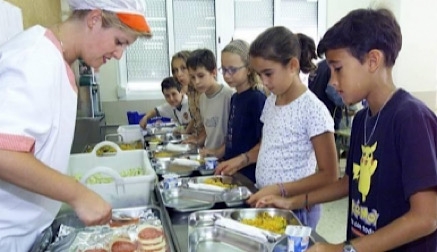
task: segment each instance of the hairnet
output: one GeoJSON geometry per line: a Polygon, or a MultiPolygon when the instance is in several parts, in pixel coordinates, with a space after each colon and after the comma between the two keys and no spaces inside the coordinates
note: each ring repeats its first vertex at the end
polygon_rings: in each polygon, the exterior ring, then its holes
{"type": "Polygon", "coordinates": [[[146,20],[145,13],[145,7],[144,0],[68,0],[71,10],[90,10],[99,9],[116,13],[120,20],[122,22],[131,28],[139,31],[146,32],[150,32],[150,28],[146,20]]]}

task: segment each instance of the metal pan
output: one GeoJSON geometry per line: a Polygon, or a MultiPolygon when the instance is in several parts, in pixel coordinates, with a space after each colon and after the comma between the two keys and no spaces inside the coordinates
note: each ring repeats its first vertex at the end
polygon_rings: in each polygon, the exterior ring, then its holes
{"type": "Polygon", "coordinates": [[[279,209],[273,208],[249,208],[245,209],[242,209],[230,210],[229,215],[230,218],[235,220],[240,221],[243,219],[254,219],[261,214],[265,213],[272,217],[277,216],[284,217],[286,221],[285,225],[302,225],[301,223],[292,211],[288,210],[279,209]]]}
{"type": "Polygon", "coordinates": [[[219,175],[215,175],[211,176],[206,176],[192,177],[188,182],[188,183],[199,184],[201,183],[205,185],[206,181],[211,179],[216,180],[221,183],[225,185],[228,185],[234,187],[243,186],[241,182],[233,177],[229,176],[219,175]]]}
{"type": "Polygon", "coordinates": [[[189,234],[188,251],[191,252],[198,252],[221,251],[233,252],[254,251],[267,252],[269,250],[267,245],[254,240],[248,239],[248,238],[230,230],[214,226],[207,227],[203,227],[197,228],[189,234]]]}
{"type": "Polygon", "coordinates": [[[229,207],[234,207],[239,205],[243,205],[245,200],[249,198],[249,197],[252,193],[250,191],[247,187],[239,187],[224,191],[220,196],[221,200],[229,207]]]}
{"type": "Polygon", "coordinates": [[[209,209],[213,207],[216,201],[214,194],[204,193],[201,192],[179,187],[174,189],[166,190],[160,190],[163,202],[166,207],[172,208],[176,211],[181,212],[187,212],[201,210],[209,209]]]}
{"type": "Polygon", "coordinates": [[[156,158],[153,166],[154,166],[156,173],[162,175],[168,173],[173,173],[177,174],[182,177],[190,176],[196,169],[197,171],[197,167],[191,166],[186,166],[173,164],[171,163],[173,159],[174,158],[168,157],[164,158],[156,158]]]}

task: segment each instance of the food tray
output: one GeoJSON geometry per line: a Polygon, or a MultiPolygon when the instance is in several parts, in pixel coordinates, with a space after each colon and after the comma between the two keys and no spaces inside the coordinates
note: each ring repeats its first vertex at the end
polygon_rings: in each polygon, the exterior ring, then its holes
{"type": "Polygon", "coordinates": [[[81,182],[100,195],[111,204],[113,208],[120,208],[146,205],[150,204],[152,194],[157,177],[155,172],[151,165],[146,150],[141,150],[123,151],[113,142],[105,141],[96,145],[91,153],[74,154],[70,155],[68,172],[71,176],[78,178],[81,182]],[[111,146],[117,151],[109,156],[96,156],[96,150],[105,145],[111,146]],[[94,182],[87,179],[98,176],[105,179],[105,184],[100,181],[96,181],[99,183],[89,183],[94,182]],[[129,174],[130,170],[138,171],[140,174],[129,174]]]}
{"type": "MultiPolygon", "coordinates": [[[[197,251],[191,249],[199,248],[203,249],[208,248],[212,245],[216,247],[221,246],[228,247],[233,250],[228,251],[275,251],[281,247],[286,247],[287,243],[287,239],[286,235],[279,236],[277,240],[264,243],[258,239],[249,235],[226,228],[217,226],[215,223],[217,216],[236,220],[240,220],[241,217],[250,218],[254,217],[259,213],[267,213],[273,216],[280,216],[285,217],[288,225],[301,225],[301,223],[292,211],[272,208],[260,208],[256,209],[244,208],[239,209],[205,210],[191,213],[188,220],[189,251],[197,251]],[[232,238],[224,236],[222,229],[225,233],[229,232],[233,236],[232,238]]],[[[314,244],[314,241],[311,237],[310,241],[310,245],[314,244]]]]}
{"type": "Polygon", "coordinates": [[[217,251],[236,252],[255,251],[266,252],[270,250],[266,244],[245,238],[247,237],[242,236],[237,233],[220,227],[212,226],[196,228],[192,233],[189,234],[188,249],[189,252],[204,252],[217,251]]]}
{"type": "MultiPolygon", "coordinates": [[[[50,251],[54,252],[67,251],[74,251],[72,247],[77,241],[77,233],[83,230],[87,232],[94,232],[99,231],[103,233],[107,232],[109,230],[108,225],[102,226],[96,226],[88,228],[80,221],[74,212],[68,212],[70,213],[65,213],[56,217],[52,224],[45,230],[39,236],[32,247],[29,251],[31,252],[50,251]],[[69,230],[70,234],[64,234],[65,230],[69,230]]],[[[160,209],[154,206],[145,206],[141,207],[118,209],[113,209],[113,219],[119,217],[135,219],[140,219],[142,223],[150,223],[157,221],[162,225],[164,238],[167,247],[166,251],[174,252],[175,250],[171,240],[169,227],[160,209]]],[[[129,228],[137,226],[135,224],[129,223],[127,224],[129,228]]],[[[93,237],[100,237],[98,232],[93,237]]]]}
{"type": "Polygon", "coordinates": [[[216,179],[220,181],[221,183],[229,185],[235,185],[235,187],[241,186],[245,186],[239,180],[234,177],[230,176],[222,175],[214,175],[212,176],[204,176],[194,177],[190,178],[187,182],[189,184],[204,184],[206,180],[212,179],[216,179]]]}
{"type": "Polygon", "coordinates": [[[165,157],[161,158],[157,158],[153,159],[153,167],[154,167],[157,174],[162,175],[168,173],[173,173],[177,174],[181,177],[184,177],[189,176],[195,171],[198,169],[198,166],[172,164],[172,161],[176,158],[172,157],[165,157]]]}
{"type": "Polygon", "coordinates": [[[233,207],[244,204],[244,201],[249,197],[251,193],[247,187],[239,186],[241,183],[233,178],[228,176],[210,176],[205,178],[201,177],[183,178],[178,178],[178,187],[170,190],[165,190],[162,180],[158,185],[158,189],[161,195],[163,202],[166,207],[172,208],[176,211],[181,212],[188,212],[209,209],[213,207],[217,203],[224,202],[229,207],[233,207]],[[206,178],[217,178],[227,182],[234,183],[237,187],[230,189],[220,188],[213,186],[202,184],[206,178]]]}
{"type": "Polygon", "coordinates": [[[166,207],[173,208],[180,212],[187,212],[201,210],[205,209],[209,209],[213,207],[216,201],[215,195],[214,194],[193,190],[186,188],[178,188],[173,188],[175,189],[165,190],[161,191],[162,198],[163,202],[166,207]]]}

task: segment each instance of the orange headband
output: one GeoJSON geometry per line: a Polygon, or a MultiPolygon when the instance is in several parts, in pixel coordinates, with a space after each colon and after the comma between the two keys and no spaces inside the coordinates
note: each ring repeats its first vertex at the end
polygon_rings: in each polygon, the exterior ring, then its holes
{"type": "Polygon", "coordinates": [[[122,23],[135,30],[142,32],[151,33],[151,30],[144,16],[138,14],[122,13],[116,13],[116,14],[122,23]]]}

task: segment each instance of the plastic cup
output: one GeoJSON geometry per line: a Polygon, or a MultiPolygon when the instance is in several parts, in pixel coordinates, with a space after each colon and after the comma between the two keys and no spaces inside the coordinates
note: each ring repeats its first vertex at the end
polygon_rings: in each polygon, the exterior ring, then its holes
{"type": "Polygon", "coordinates": [[[213,170],[217,167],[218,163],[218,158],[216,157],[206,157],[204,158],[205,162],[205,169],[208,170],[213,170]]]}
{"type": "Polygon", "coordinates": [[[309,239],[311,232],[312,228],[304,226],[299,226],[289,225],[286,227],[285,234],[287,235],[288,241],[288,252],[305,252],[308,248],[309,243],[309,239]]]}
{"type": "Polygon", "coordinates": [[[164,178],[163,183],[164,189],[167,190],[173,189],[178,187],[178,181],[179,175],[172,173],[168,173],[161,176],[164,178]]]}
{"type": "Polygon", "coordinates": [[[159,142],[149,142],[149,150],[152,151],[156,151],[157,149],[158,144],[159,146],[159,142]]]}

